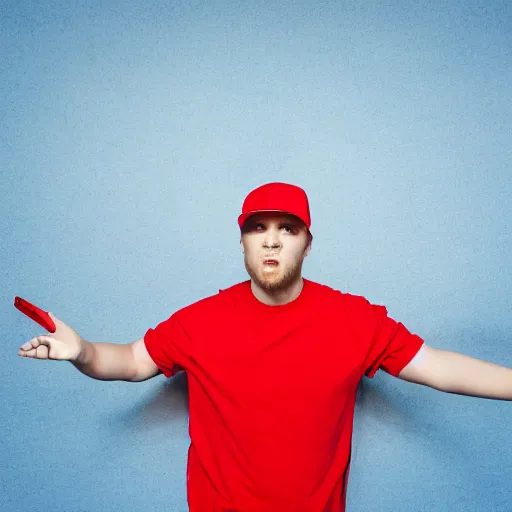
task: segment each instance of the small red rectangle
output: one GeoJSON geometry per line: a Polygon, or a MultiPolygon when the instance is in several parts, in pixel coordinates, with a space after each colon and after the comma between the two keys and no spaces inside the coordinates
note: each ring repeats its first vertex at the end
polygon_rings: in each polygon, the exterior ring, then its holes
{"type": "Polygon", "coordinates": [[[53,321],[47,312],[41,309],[20,297],[16,296],[14,300],[14,306],[23,313],[46,329],[51,333],[55,332],[56,328],[53,321]]]}

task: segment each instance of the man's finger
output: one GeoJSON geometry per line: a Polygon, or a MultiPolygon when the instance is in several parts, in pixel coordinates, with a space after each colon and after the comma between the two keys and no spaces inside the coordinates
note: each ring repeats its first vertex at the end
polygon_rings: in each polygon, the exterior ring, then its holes
{"type": "Polygon", "coordinates": [[[23,357],[27,357],[32,358],[36,356],[36,348],[32,348],[34,349],[26,350],[20,350],[18,353],[19,355],[23,357]]]}
{"type": "Polygon", "coordinates": [[[49,346],[50,340],[51,339],[49,336],[45,335],[40,335],[42,336],[38,336],[32,340],[32,347],[37,347],[41,345],[44,345],[49,346]]]}
{"type": "Polygon", "coordinates": [[[20,349],[25,351],[30,350],[34,348],[36,348],[41,345],[49,345],[49,337],[47,336],[39,336],[34,338],[23,344],[20,348],[20,349]]]}
{"type": "Polygon", "coordinates": [[[49,350],[48,346],[44,345],[39,345],[35,350],[35,357],[41,359],[48,359],[49,350]]]}

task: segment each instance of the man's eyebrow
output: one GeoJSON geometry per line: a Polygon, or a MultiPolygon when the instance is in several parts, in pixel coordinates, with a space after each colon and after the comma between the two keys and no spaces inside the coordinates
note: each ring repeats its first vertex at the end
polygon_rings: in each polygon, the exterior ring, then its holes
{"type": "Polygon", "coordinates": [[[288,217],[290,218],[285,218],[280,221],[281,224],[290,224],[295,226],[299,226],[300,225],[300,221],[292,217],[288,217]]]}

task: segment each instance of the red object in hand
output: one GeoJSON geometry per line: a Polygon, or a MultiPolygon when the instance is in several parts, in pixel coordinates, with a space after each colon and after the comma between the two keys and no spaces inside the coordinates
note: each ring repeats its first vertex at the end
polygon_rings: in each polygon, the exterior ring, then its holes
{"type": "Polygon", "coordinates": [[[41,309],[25,300],[20,297],[16,296],[14,300],[14,306],[23,313],[52,333],[56,330],[55,324],[47,312],[41,309]]]}

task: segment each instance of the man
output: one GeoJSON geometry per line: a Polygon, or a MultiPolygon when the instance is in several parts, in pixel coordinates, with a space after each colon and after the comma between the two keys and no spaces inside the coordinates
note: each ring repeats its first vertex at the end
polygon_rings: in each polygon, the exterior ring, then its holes
{"type": "Polygon", "coordinates": [[[55,316],[56,332],[31,339],[20,348],[19,356],[67,360],[87,376],[103,380],[143,381],[163,372],[168,378],[181,370],[188,372],[190,445],[187,472],[188,501],[191,512],[339,512],[345,510],[354,408],[358,384],[363,376],[372,377],[379,368],[396,377],[447,392],[505,400],[512,400],[512,370],[456,353],[431,348],[401,324],[388,317],[385,307],[370,304],[365,298],[341,292],[301,277],[302,265],[312,246],[310,210],[306,193],[298,186],[271,182],[252,191],[245,199],[238,221],[245,263],[250,279],[179,310],[131,344],[89,343],[55,316]]]}

